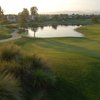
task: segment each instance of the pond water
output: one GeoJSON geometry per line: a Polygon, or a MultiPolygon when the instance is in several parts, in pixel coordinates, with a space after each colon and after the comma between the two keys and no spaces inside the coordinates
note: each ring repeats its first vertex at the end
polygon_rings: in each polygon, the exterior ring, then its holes
{"type": "Polygon", "coordinates": [[[59,25],[61,26],[51,26],[37,27],[29,28],[27,29],[28,33],[29,38],[30,37],[42,38],[46,38],[61,37],[84,37],[84,35],[80,33],[75,31],[76,27],[77,28],[81,26],[63,26],[59,25]]]}

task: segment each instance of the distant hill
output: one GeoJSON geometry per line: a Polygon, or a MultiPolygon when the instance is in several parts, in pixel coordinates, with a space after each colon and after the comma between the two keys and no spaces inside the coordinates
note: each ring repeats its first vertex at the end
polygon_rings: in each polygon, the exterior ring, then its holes
{"type": "Polygon", "coordinates": [[[99,15],[100,13],[100,11],[55,11],[57,12],[53,12],[45,13],[46,14],[70,14],[68,15],[73,14],[88,14],[88,15],[92,14],[99,15]]]}

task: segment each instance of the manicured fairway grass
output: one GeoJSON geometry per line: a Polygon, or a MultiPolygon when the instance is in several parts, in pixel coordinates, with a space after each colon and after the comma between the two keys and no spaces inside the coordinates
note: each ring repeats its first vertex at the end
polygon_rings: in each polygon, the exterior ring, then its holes
{"type": "Polygon", "coordinates": [[[44,96],[44,100],[85,100],[85,98],[88,100],[100,100],[100,57],[100,25],[94,25],[90,26],[84,26],[78,29],[76,30],[80,32],[81,32],[86,36],[83,38],[57,38],[41,39],[27,38],[23,38],[15,41],[13,42],[22,48],[23,52],[29,55],[36,54],[45,59],[45,61],[49,64],[52,71],[53,71],[59,76],[65,79],[67,81],[63,84],[66,84],[66,87],[62,86],[62,90],[55,90],[54,93],[49,91],[51,93],[48,95],[44,96]],[[78,89],[78,93],[74,92],[78,89]],[[78,95],[81,99],[77,99],[78,95]]]}

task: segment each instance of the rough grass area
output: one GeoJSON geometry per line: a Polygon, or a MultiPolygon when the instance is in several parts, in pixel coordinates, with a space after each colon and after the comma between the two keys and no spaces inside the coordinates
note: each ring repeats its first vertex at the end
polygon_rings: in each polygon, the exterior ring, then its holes
{"type": "MultiPolygon", "coordinates": [[[[61,79],[58,83],[60,84],[55,85],[58,87],[53,90],[52,89],[48,90],[48,93],[47,93],[43,91],[37,96],[43,99],[40,99],[36,97],[36,100],[80,100],[100,100],[100,76],[100,25],[94,25],[90,26],[84,26],[76,30],[85,34],[85,38],[58,38],[44,39],[24,38],[14,41],[14,43],[20,47],[25,54],[30,55],[34,53],[40,56],[45,59],[50,66],[50,69],[58,76],[62,79],[65,79],[62,81],[61,79]],[[45,95],[45,96],[43,95],[44,93],[45,95]],[[61,84],[63,85],[58,85],[61,84]]],[[[9,44],[10,43],[5,43],[5,44],[9,44]]],[[[0,44],[0,45],[4,45],[4,44],[0,44]]]]}
{"type": "Polygon", "coordinates": [[[9,38],[12,36],[11,33],[12,32],[11,29],[4,26],[0,26],[0,39],[4,39],[9,38]]]}
{"type": "Polygon", "coordinates": [[[42,91],[46,91],[44,92],[49,93],[47,90],[56,88],[57,80],[56,76],[55,76],[49,68],[48,66],[42,59],[35,55],[29,56],[25,55],[20,51],[19,47],[18,47],[14,45],[5,45],[7,46],[2,46],[0,49],[0,100],[33,100],[33,98],[39,97],[34,95],[34,94],[39,95],[39,93],[42,91]]]}

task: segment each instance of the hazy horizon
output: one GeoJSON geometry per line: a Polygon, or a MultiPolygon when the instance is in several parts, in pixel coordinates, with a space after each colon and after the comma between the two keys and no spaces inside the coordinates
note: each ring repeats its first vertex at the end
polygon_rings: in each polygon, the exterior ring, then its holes
{"type": "Polygon", "coordinates": [[[0,0],[0,5],[3,9],[5,14],[17,14],[23,10],[23,8],[27,8],[29,10],[32,6],[36,6],[38,8],[38,12],[42,14],[43,13],[55,12],[62,11],[100,11],[100,5],[99,7],[100,1],[100,0],[91,0],[93,1],[89,0],[83,0],[85,1],[81,0],[58,0],[60,1],[56,0],[16,0],[18,1],[10,0],[0,0]]]}

